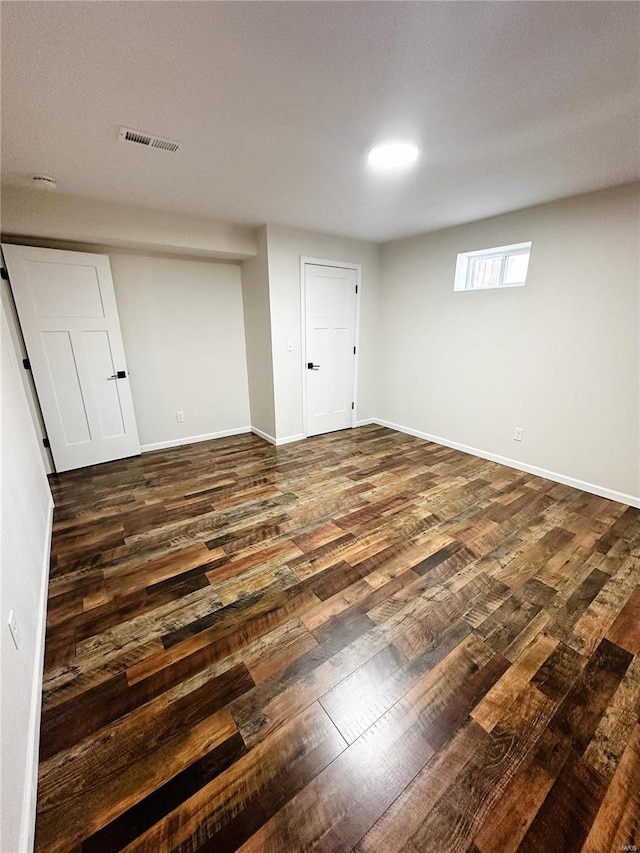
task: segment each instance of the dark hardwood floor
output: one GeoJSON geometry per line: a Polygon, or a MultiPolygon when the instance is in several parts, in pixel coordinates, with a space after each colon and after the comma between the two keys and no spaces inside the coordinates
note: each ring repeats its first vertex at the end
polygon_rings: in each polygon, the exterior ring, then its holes
{"type": "Polygon", "coordinates": [[[640,847],[640,514],[637,510],[379,427],[366,427],[276,448],[251,435],[158,452],[51,478],[56,504],[47,633],[36,850],[93,853],[100,851],[368,851],[603,853],[640,847]]]}

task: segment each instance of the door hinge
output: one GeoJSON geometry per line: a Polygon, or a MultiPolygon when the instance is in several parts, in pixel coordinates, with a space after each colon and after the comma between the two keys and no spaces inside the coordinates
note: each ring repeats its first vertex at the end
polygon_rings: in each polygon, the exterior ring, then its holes
{"type": "Polygon", "coordinates": [[[45,437],[42,441],[43,442],[43,446],[48,449],[50,448],[50,444],[49,439],[45,437]]]}
{"type": "Polygon", "coordinates": [[[356,347],[354,346],[353,351],[354,356],[356,353],[356,347]]]}
{"type": "Polygon", "coordinates": [[[358,291],[358,285],[356,285],[355,288],[355,292],[357,295],[358,291]]]}
{"type": "Polygon", "coordinates": [[[6,268],[2,267],[0,270],[0,277],[4,280],[9,280],[8,275],[6,268]]]}
{"type": "Polygon", "coordinates": [[[355,407],[355,403],[353,402],[352,402],[352,409],[353,411],[355,407]]]}
{"type": "Polygon", "coordinates": [[[24,369],[27,370],[31,370],[31,366],[29,358],[24,358],[22,361],[24,369]]]}

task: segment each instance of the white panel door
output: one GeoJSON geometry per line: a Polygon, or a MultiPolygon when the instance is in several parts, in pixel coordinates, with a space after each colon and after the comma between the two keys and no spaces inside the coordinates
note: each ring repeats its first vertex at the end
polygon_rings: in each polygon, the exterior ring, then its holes
{"type": "Polygon", "coordinates": [[[354,384],[356,294],[357,274],[355,269],[306,263],[304,267],[305,303],[305,333],[306,347],[304,369],[306,388],[306,433],[310,436],[351,427],[354,384]]]}
{"type": "Polygon", "coordinates": [[[103,255],[3,244],[2,249],[57,472],[64,471],[139,454],[140,448],[109,261],[107,256],[103,255]]]}

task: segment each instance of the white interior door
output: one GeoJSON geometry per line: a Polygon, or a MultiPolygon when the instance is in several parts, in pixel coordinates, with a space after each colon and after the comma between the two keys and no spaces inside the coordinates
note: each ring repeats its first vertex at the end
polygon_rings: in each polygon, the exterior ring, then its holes
{"type": "Polygon", "coordinates": [[[140,454],[140,448],[109,261],[104,255],[3,244],[2,249],[57,472],[140,454]]]}
{"type": "Polygon", "coordinates": [[[354,268],[308,263],[304,264],[305,310],[305,356],[304,371],[306,386],[306,433],[310,436],[352,427],[352,405],[354,398],[355,330],[357,272],[354,268]]]}

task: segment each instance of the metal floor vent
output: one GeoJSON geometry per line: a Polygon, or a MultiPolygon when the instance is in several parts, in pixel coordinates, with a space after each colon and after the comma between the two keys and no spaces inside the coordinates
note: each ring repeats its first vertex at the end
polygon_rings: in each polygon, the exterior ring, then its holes
{"type": "Polygon", "coordinates": [[[121,125],[119,133],[119,137],[121,141],[134,143],[140,145],[158,149],[175,153],[180,149],[181,143],[171,140],[125,127],[121,125]]]}

